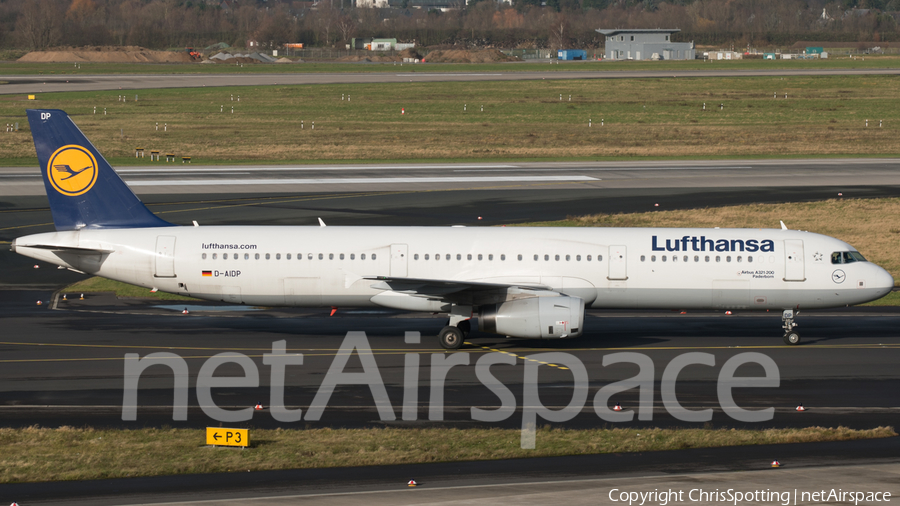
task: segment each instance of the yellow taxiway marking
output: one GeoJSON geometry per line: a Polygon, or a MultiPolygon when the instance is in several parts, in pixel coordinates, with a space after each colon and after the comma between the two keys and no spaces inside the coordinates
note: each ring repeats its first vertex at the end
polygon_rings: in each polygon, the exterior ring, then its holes
{"type": "MultiPolygon", "coordinates": [[[[558,368],[562,370],[568,370],[568,368],[555,364],[533,359],[527,356],[518,355],[514,353],[506,351],[500,350],[486,346],[481,346],[479,347],[488,352],[496,352],[501,353],[515,357],[524,361],[528,361],[537,363],[542,365],[546,365],[550,367],[558,368]]],[[[467,342],[464,343],[471,346],[477,346],[472,343],[467,342]]]]}

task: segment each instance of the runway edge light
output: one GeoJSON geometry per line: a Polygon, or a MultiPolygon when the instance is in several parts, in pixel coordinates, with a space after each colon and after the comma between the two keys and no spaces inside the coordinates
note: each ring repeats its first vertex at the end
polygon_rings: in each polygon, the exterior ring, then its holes
{"type": "Polygon", "coordinates": [[[781,465],[779,461],[775,460],[771,463],[771,467],[773,468],[777,468],[781,467],[781,465]]]}
{"type": "Polygon", "coordinates": [[[806,409],[803,405],[802,403],[801,403],[797,406],[796,411],[801,412],[806,411],[806,409]]]}
{"type": "Polygon", "coordinates": [[[411,487],[415,487],[418,485],[416,481],[415,480],[411,480],[408,482],[408,486],[411,487]]]}
{"type": "Polygon", "coordinates": [[[613,408],[612,407],[613,411],[622,411],[623,408],[622,408],[618,402],[617,402],[613,408]]]}

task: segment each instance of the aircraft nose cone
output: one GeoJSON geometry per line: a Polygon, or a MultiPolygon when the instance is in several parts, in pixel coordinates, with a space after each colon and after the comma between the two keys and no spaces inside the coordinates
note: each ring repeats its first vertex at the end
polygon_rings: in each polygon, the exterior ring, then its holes
{"type": "Polygon", "coordinates": [[[877,288],[883,291],[883,296],[890,292],[894,287],[894,280],[890,273],[879,266],[873,280],[873,287],[877,288]]]}

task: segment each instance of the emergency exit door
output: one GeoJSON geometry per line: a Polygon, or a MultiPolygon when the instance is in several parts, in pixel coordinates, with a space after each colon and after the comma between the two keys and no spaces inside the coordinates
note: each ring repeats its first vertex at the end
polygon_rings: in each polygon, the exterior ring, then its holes
{"type": "Polygon", "coordinates": [[[627,273],[627,250],[626,246],[623,245],[619,246],[609,246],[609,270],[608,279],[613,280],[625,280],[628,278],[627,273]]]}
{"type": "Polygon", "coordinates": [[[390,275],[393,277],[408,277],[408,245],[404,244],[391,244],[391,254],[390,275]]]}

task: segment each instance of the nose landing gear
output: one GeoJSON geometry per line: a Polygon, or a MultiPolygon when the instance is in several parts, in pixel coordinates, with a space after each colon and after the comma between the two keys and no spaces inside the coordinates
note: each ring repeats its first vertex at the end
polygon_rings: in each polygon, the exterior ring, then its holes
{"type": "MultiPolygon", "coordinates": [[[[799,325],[793,321],[795,315],[794,310],[784,310],[782,315],[783,325],[785,332],[783,338],[785,344],[790,345],[797,345],[800,341],[800,336],[798,332],[794,331],[794,328],[799,325]]],[[[799,315],[799,310],[795,313],[799,315]]]]}

